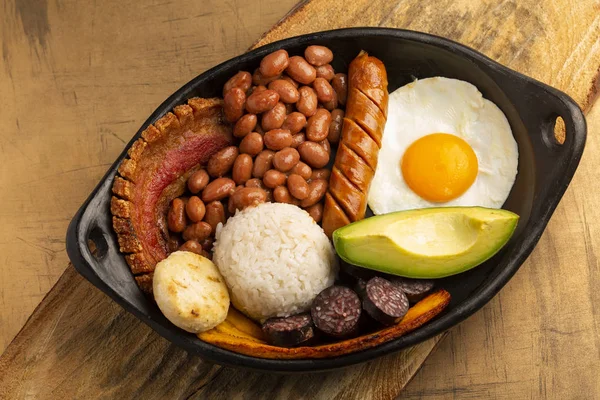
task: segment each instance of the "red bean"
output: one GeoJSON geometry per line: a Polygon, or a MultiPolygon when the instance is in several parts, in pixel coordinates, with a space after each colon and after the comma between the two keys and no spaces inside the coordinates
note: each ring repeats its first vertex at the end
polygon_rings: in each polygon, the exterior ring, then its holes
{"type": "Polygon", "coordinates": [[[299,89],[300,98],[296,104],[296,109],[307,117],[313,116],[317,109],[318,101],[316,92],[312,88],[307,86],[304,86],[299,89]]]}
{"type": "Polygon", "coordinates": [[[290,173],[295,174],[296,174],[302,177],[303,179],[308,180],[311,178],[312,174],[312,169],[306,163],[302,162],[298,162],[290,171],[290,173]]]}
{"type": "Polygon", "coordinates": [[[331,123],[331,114],[325,109],[318,109],[315,114],[308,119],[306,130],[306,135],[307,139],[312,141],[319,142],[327,138],[329,131],[329,127],[331,123]]]}
{"type": "Polygon", "coordinates": [[[236,123],[234,127],[233,132],[234,136],[240,138],[244,137],[255,129],[257,122],[257,116],[254,114],[246,114],[241,117],[236,123]]]}
{"type": "Polygon", "coordinates": [[[333,59],[333,54],[331,50],[325,46],[311,45],[306,48],[304,54],[307,61],[311,64],[315,66],[321,66],[330,63],[333,59]]]}
{"type": "Polygon", "coordinates": [[[336,94],[334,90],[327,80],[323,78],[316,78],[313,83],[313,87],[317,95],[318,102],[324,103],[328,102],[333,100],[333,99],[336,94]]]}
{"type": "Polygon", "coordinates": [[[282,203],[293,204],[298,205],[299,201],[291,196],[290,192],[286,186],[279,186],[273,190],[273,197],[276,202],[282,203]]]}
{"type": "Polygon", "coordinates": [[[327,191],[328,183],[327,181],[320,179],[310,181],[309,186],[309,193],[307,197],[303,199],[300,205],[305,208],[313,205],[320,201],[324,196],[327,191]]]}
{"type": "Polygon", "coordinates": [[[178,248],[178,251],[184,251],[191,252],[196,254],[203,255],[203,249],[200,243],[196,240],[187,240],[185,243],[178,248]]]}
{"type": "Polygon", "coordinates": [[[235,160],[239,153],[238,146],[229,146],[220,150],[216,153],[212,155],[209,159],[207,166],[207,171],[211,177],[220,177],[224,175],[230,171],[232,167],[235,160]]]}
{"type": "Polygon", "coordinates": [[[303,58],[299,56],[294,56],[289,59],[289,64],[286,70],[287,74],[292,78],[298,82],[307,85],[313,82],[316,77],[316,69],[311,65],[303,58]]]}
{"type": "Polygon", "coordinates": [[[208,184],[204,189],[202,193],[202,202],[207,203],[217,200],[221,200],[227,197],[232,193],[235,188],[235,182],[228,178],[217,178],[208,184]]]}
{"type": "Polygon", "coordinates": [[[175,198],[172,202],[168,213],[167,220],[168,227],[170,231],[175,232],[183,232],[186,227],[187,221],[186,223],[185,205],[184,201],[179,198],[175,198]]]}
{"type": "Polygon", "coordinates": [[[282,126],[282,129],[286,129],[290,131],[291,134],[295,134],[301,131],[306,126],[307,120],[305,115],[299,112],[293,112],[287,115],[282,126]]]}
{"type": "Polygon", "coordinates": [[[282,172],[286,172],[290,170],[299,162],[300,158],[299,152],[295,149],[289,147],[281,150],[276,153],[273,158],[273,166],[278,170],[282,172]]]}
{"type": "Polygon", "coordinates": [[[188,226],[184,231],[182,236],[184,240],[188,241],[189,240],[195,240],[199,242],[204,240],[211,234],[212,228],[207,222],[201,221],[202,222],[197,222],[188,226]]]}
{"type": "Polygon", "coordinates": [[[224,98],[224,106],[223,110],[228,121],[232,122],[236,122],[243,115],[244,107],[244,103],[246,102],[246,98],[245,91],[237,87],[234,87],[225,93],[224,98]]]}
{"type": "Polygon", "coordinates": [[[254,164],[252,172],[252,176],[255,178],[263,178],[265,172],[272,168],[273,159],[275,152],[271,150],[263,150],[255,157],[254,164]]]}
{"type": "Polygon", "coordinates": [[[262,116],[261,121],[261,125],[264,131],[269,131],[275,129],[281,128],[286,118],[286,107],[282,102],[278,102],[272,109],[266,112],[262,116]]]}
{"type": "Polygon", "coordinates": [[[189,177],[187,184],[189,190],[194,194],[198,193],[205,188],[208,183],[210,179],[209,175],[204,169],[197,171],[189,177]]]}
{"type": "Polygon", "coordinates": [[[301,200],[306,199],[309,194],[309,186],[307,182],[300,175],[296,174],[289,174],[287,181],[287,186],[289,191],[296,199],[301,200]]]}
{"type": "Polygon", "coordinates": [[[281,49],[274,52],[264,57],[261,61],[260,65],[259,70],[262,76],[268,78],[280,75],[289,65],[289,59],[288,54],[286,50],[281,49]]]}
{"type": "Polygon", "coordinates": [[[279,95],[282,102],[291,104],[297,102],[299,98],[299,93],[296,87],[288,80],[283,79],[279,79],[269,83],[268,88],[277,92],[279,95]]]}
{"type": "Polygon", "coordinates": [[[264,138],[264,143],[267,148],[273,150],[277,151],[290,146],[292,143],[292,136],[289,130],[281,129],[274,129],[265,133],[264,138]]]}
{"type": "Polygon", "coordinates": [[[329,161],[329,154],[322,146],[317,143],[310,141],[306,141],[298,146],[298,151],[300,155],[302,160],[310,166],[314,168],[321,168],[325,166],[329,161]]]}
{"type": "Polygon", "coordinates": [[[232,171],[232,177],[234,181],[237,185],[241,185],[246,183],[251,177],[253,168],[253,162],[252,157],[248,154],[239,154],[234,163],[232,171]]]}
{"type": "Polygon", "coordinates": [[[277,187],[285,184],[287,178],[285,174],[275,169],[272,169],[267,171],[264,175],[263,180],[264,185],[268,188],[274,189],[277,187]]]}
{"type": "Polygon", "coordinates": [[[240,143],[239,148],[240,152],[251,155],[253,157],[255,156],[263,150],[263,137],[257,132],[252,132],[245,136],[240,143]]]}
{"type": "Polygon", "coordinates": [[[326,65],[318,66],[316,69],[318,79],[320,77],[326,79],[327,81],[331,81],[335,74],[333,67],[329,64],[324,64],[326,65]]]}
{"type": "Polygon", "coordinates": [[[228,80],[225,84],[223,88],[223,96],[231,89],[235,87],[242,89],[246,93],[250,87],[252,83],[252,78],[250,73],[246,71],[240,71],[228,80]]]}
{"type": "Polygon", "coordinates": [[[279,94],[272,90],[267,89],[259,92],[254,91],[246,100],[246,110],[250,113],[257,114],[262,113],[268,111],[274,107],[278,103],[279,99],[279,94]]]}
{"type": "Polygon", "coordinates": [[[244,187],[236,191],[231,197],[233,212],[236,210],[242,210],[248,207],[263,203],[266,201],[267,195],[266,191],[260,188],[254,188],[244,187]]]}
{"type": "Polygon", "coordinates": [[[186,211],[187,215],[191,221],[196,222],[202,221],[204,217],[206,209],[204,204],[201,199],[197,196],[191,196],[188,201],[186,205],[186,211]]]}
{"type": "Polygon", "coordinates": [[[225,210],[223,204],[219,201],[212,201],[206,205],[206,211],[204,221],[208,223],[211,227],[211,232],[214,233],[219,222],[220,223],[225,224],[226,220],[225,214],[225,210]]]}

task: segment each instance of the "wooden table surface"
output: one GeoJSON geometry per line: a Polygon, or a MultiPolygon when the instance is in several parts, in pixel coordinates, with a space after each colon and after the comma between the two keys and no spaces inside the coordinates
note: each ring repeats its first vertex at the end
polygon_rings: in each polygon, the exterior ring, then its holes
{"type": "MultiPolygon", "coordinates": [[[[245,50],[295,5],[295,0],[172,2],[147,1],[136,6],[113,1],[95,3],[36,0],[0,0],[2,56],[0,60],[0,200],[0,261],[0,352],[5,349],[43,297],[59,278],[68,262],[64,248],[65,231],[71,217],[142,122],[167,95],[204,70],[245,50]]],[[[510,282],[486,307],[451,331],[402,394],[407,398],[592,398],[600,396],[600,268],[596,255],[600,239],[599,190],[595,190],[600,174],[600,105],[593,106],[593,83],[600,67],[600,4],[596,2],[487,1],[476,7],[467,1],[431,3],[399,0],[395,6],[364,8],[365,24],[387,12],[382,25],[424,30],[446,36],[475,47],[503,63],[553,85],[572,95],[587,111],[589,137],[581,166],[534,253],[510,282]],[[448,25],[427,25],[427,19],[434,20],[443,9],[448,25]],[[477,19],[481,12],[496,19],[477,19]]],[[[299,13],[294,24],[286,25],[290,36],[315,27],[299,13]]],[[[335,26],[361,25],[361,21],[344,21],[336,4],[327,17],[336,19],[335,26]]]]}

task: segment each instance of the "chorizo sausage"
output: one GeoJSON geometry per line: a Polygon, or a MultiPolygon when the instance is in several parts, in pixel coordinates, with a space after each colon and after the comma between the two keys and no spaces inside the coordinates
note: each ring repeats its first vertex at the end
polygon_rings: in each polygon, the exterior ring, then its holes
{"type": "Polygon", "coordinates": [[[328,191],[325,200],[322,223],[325,233],[330,237],[335,230],[351,222],[363,219],[366,211],[368,190],[370,186],[378,152],[381,146],[381,140],[387,118],[388,87],[386,68],[380,60],[362,51],[350,64],[348,74],[348,95],[339,148],[343,151],[338,151],[330,179],[328,191]],[[363,140],[367,137],[375,144],[368,147],[368,153],[356,151],[357,145],[356,140],[363,140]],[[359,169],[363,171],[360,177],[353,173],[359,169]],[[359,129],[361,134],[349,131],[359,129]]]}

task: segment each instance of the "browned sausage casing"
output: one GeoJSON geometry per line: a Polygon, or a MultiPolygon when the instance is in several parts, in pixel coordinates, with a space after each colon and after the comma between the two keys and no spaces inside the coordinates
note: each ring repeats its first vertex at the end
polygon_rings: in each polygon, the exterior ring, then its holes
{"type": "Polygon", "coordinates": [[[348,74],[348,93],[341,137],[325,200],[322,223],[325,233],[330,237],[335,230],[351,222],[363,219],[366,211],[368,191],[376,168],[378,154],[387,117],[388,96],[386,68],[380,60],[362,51],[350,64],[348,74]]]}

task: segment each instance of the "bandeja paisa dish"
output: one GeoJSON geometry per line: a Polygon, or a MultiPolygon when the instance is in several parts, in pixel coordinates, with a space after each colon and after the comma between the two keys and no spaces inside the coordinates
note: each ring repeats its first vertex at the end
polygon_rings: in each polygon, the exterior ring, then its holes
{"type": "Polygon", "coordinates": [[[72,220],[67,237],[67,253],[78,271],[115,301],[173,343],[216,363],[275,371],[314,371],[352,365],[419,343],[455,325],[484,305],[513,275],[536,244],[576,168],[585,143],[585,121],[578,106],[563,93],[517,73],[460,44],[422,33],[382,28],[356,28],[305,35],[274,43],[234,58],[198,76],[172,95],[150,116],[72,220]],[[557,114],[565,120],[566,140],[558,144],[551,130],[557,114]],[[278,74],[261,69],[261,60],[273,53],[266,63],[278,74]],[[319,66],[319,57],[333,61],[319,66]]]}
{"type": "Polygon", "coordinates": [[[122,163],[114,180],[111,210],[121,249],[140,287],[148,293],[171,322],[207,342],[244,354],[269,358],[329,357],[361,350],[394,338],[433,319],[450,301],[449,293],[425,278],[444,277],[474,267],[494,255],[508,241],[519,219],[515,214],[471,207],[499,208],[507,198],[517,173],[518,149],[503,112],[468,82],[440,77],[416,80],[389,95],[386,65],[362,50],[343,73],[332,69],[335,49],[311,44],[301,57],[280,49],[265,56],[254,71],[238,71],[223,86],[223,98],[193,98],[147,128],[122,163]],[[397,211],[421,209],[420,213],[406,213],[400,218],[365,218],[367,203],[376,215],[389,215],[397,211]],[[341,266],[335,248],[345,261],[341,266]]]}

